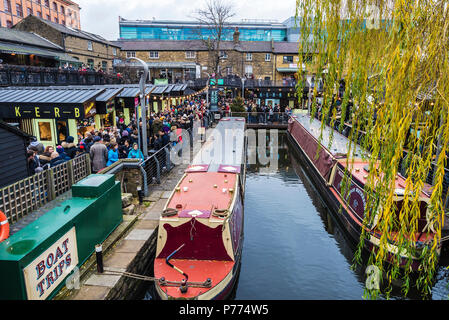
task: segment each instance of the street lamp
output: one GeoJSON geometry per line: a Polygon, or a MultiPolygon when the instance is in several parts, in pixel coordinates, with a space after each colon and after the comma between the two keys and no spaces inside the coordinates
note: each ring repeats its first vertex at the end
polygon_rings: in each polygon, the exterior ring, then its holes
{"type": "MultiPolygon", "coordinates": [[[[146,112],[146,101],[145,94],[146,80],[148,77],[149,69],[148,71],[148,66],[145,62],[138,58],[132,57],[130,59],[136,60],[142,64],[144,68],[144,72],[141,76],[140,81],[140,95],[142,114],[142,144],[143,142],[142,151],[145,159],[148,155],[148,144],[147,139],[146,112]]],[[[138,111],[136,115],[137,125],[139,121],[138,118],[138,111]]],[[[140,130],[138,130],[139,136],[139,143],[140,141],[140,130]]]]}
{"type": "Polygon", "coordinates": [[[246,77],[242,77],[244,78],[241,78],[242,84],[242,96],[243,100],[245,99],[244,94],[244,86],[246,79],[247,81],[246,77]]]}

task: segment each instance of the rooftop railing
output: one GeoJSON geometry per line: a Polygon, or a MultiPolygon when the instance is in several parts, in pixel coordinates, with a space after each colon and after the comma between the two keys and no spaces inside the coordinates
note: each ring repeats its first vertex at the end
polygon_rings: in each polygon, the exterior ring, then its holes
{"type": "Polygon", "coordinates": [[[43,67],[8,65],[0,64],[0,86],[31,86],[70,85],[92,85],[115,84],[125,83],[124,82],[123,78],[116,74],[105,73],[92,70],[83,71],[66,69],[43,67]]]}

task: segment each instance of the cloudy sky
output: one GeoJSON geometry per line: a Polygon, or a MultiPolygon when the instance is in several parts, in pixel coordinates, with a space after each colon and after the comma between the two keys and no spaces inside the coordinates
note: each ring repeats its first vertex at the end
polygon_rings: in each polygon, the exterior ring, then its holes
{"type": "MultiPolygon", "coordinates": [[[[204,7],[205,0],[73,0],[81,6],[81,28],[86,31],[101,35],[109,40],[117,40],[119,34],[118,17],[120,16],[126,19],[133,19],[150,20],[154,18],[157,20],[194,20],[193,16],[196,9],[204,7]]],[[[233,3],[235,16],[232,21],[239,21],[242,19],[268,19],[277,20],[281,22],[294,15],[295,11],[295,0],[232,0],[223,0],[233,3]]]]}

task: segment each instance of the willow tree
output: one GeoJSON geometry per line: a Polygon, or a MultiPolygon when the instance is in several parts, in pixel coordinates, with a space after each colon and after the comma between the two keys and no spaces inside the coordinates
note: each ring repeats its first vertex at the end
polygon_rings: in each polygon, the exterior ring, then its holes
{"type": "MultiPolygon", "coordinates": [[[[368,263],[376,266],[383,274],[383,290],[388,298],[394,280],[401,280],[404,296],[409,292],[410,286],[414,285],[426,295],[430,294],[438,262],[438,253],[444,221],[443,177],[449,140],[449,69],[448,58],[449,22],[448,1],[428,0],[297,0],[296,5],[297,24],[300,29],[299,52],[300,64],[303,51],[314,53],[316,63],[310,71],[323,81],[322,129],[326,123],[334,124],[338,113],[331,106],[342,78],[346,82],[340,111],[343,116],[349,111],[349,120],[352,124],[347,161],[350,169],[357,143],[370,151],[371,156],[367,160],[370,168],[365,189],[367,197],[364,224],[367,229],[376,222],[381,235],[378,249],[371,252],[368,263]],[[420,217],[419,196],[425,185],[433,161],[433,181],[427,218],[430,222],[427,230],[434,230],[434,237],[421,245],[419,275],[411,277],[411,257],[405,265],[400,266],[400,256],[402,252],[415,253],[417,247],[418,221],[420,217]],[[405,168],[403,173],[406,177],[403,206],[399,210],[394,203],[396,174],[400,168],[405,168]],[[388,244],[393,238],[399,246],[398,254],[392,257],[388,268],[384,265],[388,254],[388,244]],[[367,133],[362,139],[357,135],[358,129],[367,133]],[[409,151],[404,159],[404,149],[409,151]]],[[[363,229],[354,262],[359,264],[362,249],[367,238],[367,232],[363,229]]],[[[366,287],[365,294],[369,297],[376,297],[381,291],[366,287]]],[[[311,111],[314,115],[318,109],[314,98],[311,111]]],[[[302,96],[303,84],[298,84],[298,91],[302,96]]],[[[338,130],[344,129],[342,120],[338,130]]],[[[316,87],[312,95],[317,96],[316,87]]]]}

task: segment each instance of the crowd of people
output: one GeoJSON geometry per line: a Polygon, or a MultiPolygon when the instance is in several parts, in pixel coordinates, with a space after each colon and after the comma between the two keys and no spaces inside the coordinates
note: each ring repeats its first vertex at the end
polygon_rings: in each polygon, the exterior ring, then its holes
{"type": "MultiPolygon", "coordinates": [[[[116,119],[117,126],[84,132],[84,136],[78,135],[77,145],[73,136],[68,136],[60,145],[44,147],[42,143],[34,139],[28,147],[27,156],[29,176],[87,153],[91,156],[92,173],[96,173],[116,162],[120,159],[129,158],[145,160],[145,158],[139,146],[142,129],[142,119],[137,123],[135,117],[129,124],[125,124],[124,116],[119,115],[116,119]]],[[[201,121],[202,125],[207,127],[209,123],[209,112],[206,108],[205,100],[196,100],[188,101],[161,112],[151,112],[147,119],[147,141],[149,153],[154,153],[168,145],[173,146],[179,142],[180,138],[176,129],[192,129],[194,121],[201,121]]]]}

